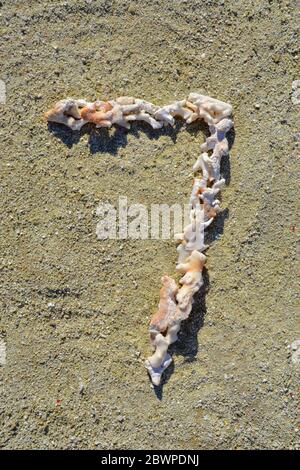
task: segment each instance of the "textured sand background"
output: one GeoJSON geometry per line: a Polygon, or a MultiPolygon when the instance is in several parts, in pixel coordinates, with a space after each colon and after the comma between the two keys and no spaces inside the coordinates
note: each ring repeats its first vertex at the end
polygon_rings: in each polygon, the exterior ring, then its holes
{"type": "Polygon", "coordinates": [[[299,78],[299,45],[296,27],[299,21],[295,2],[263,0],[123,1],[23,1],[1,0],[0,5],[0,78],[7,86],[7,105],[0,105],[1,197],[1,276],[0,447],[5,448],[242,449],[299,448],[299,365],[292,363],[289,344],[300,338],[296,243],[298,231],[297,155],[299,151],[298,107],[291,102],[292,81],[299,78]],[[132,95],[163,104],[188,96],[188,91],[200,91],[230,102],[234,107],[235,139],[230,158],[222,166],[228,185],[222,193],[223,214],[211,230],[205,290],[173,349],[174,364],[165,375],[163,385],[155,394],[142,363],[149,352],[147,330],[149,319],[157,305],[161,274],[173,273],[177,255],[172,241],[98,241],[94,233],[98,219],[95,212],[99,202],[117,203],[119,195],[127,195],[129,203],[186,203],[191,183],[190,172],[203,140],[203,125],[153,132],[145,125],[134,125],[132,131],[97,131],[87,126],[79,135],[55,125],[48,128],[42,114],[59,99],[70,96],[90,99],[132,95]]]}

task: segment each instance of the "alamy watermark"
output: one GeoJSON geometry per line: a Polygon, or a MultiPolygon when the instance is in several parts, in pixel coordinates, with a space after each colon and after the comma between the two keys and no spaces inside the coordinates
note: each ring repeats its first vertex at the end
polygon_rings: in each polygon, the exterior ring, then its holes
{"type": "Polygon", "coordinates": [[[0,338],[0,366],[4,366],[6,363],[6,344],[4,340],[0,338]]]}
{"type": "Polygon", "coordinates": [[[4,81],[2,80],[0,80],[0,105],[6,103],[6,86],[4,81]]]}
{"type": "Polygon", "coordinates": [[[159,239],[166,240],[176,238],[175,235],[183,233],[184,229],[188,225],[197,232],[196,228],[203,220],[204,215],[200,203],[191,213],[191,208],[189,204],[182,205],[178,204],[169,205],[167,204],[152,204],[148,206],[141,204],[128,204],[128,200],[126,196],[120,196],[116,207],[109,203],[101,203],[96,210],[96,214],[99,219],[96,228],[97,237],[102,240],[107,239],[139,239],[143,240],[148,239],[159,239]]]}
{"type": "Polygon", "coordinates": [[[300,80],[294,80],[292,83],[292,95],[291,99],[293,104],[295,105],[299,105],[300,103],[300,80]]]}

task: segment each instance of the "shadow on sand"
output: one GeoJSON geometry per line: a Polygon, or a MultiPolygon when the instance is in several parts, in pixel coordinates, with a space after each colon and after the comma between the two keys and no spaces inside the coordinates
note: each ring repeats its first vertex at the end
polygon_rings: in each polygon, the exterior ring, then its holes
{"type": "Polygon", "coordinates": [[[157,140],[163,136],[168,136],[176,144],[178,133],[185,129],[192,135],[196,135],[201,131],[207,136],[210,134],[207,127],[201,120],[188,125],[182,120],[177,120],[174,126],[166,126],[159,129],[153,129],[144,122],[132,122],[130,130],[118,127],[112,129],[102,128],[96,128],[91,124],[87,124],[79,131],[73,131],[67,127],[56,123],[48,122],[48,128],[50,132],[70,149],[79,142],[84,135],[88,135],[88,144],[91,154],[104,153],[108,153],[114,156],[118,154],[118,149],[126,147],[128,140],[128,133],[135,136],[139,140],[141,133],[145,133],[150,140],[157,140]]]}

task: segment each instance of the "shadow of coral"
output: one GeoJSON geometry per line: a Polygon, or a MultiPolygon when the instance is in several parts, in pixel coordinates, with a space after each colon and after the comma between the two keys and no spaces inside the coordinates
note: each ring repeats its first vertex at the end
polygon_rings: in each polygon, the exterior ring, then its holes
{"type": "Polygon", "coordinates": [[[48,128],[51,133],[65,145],[70,148],[77,144],[84,135],[89,135],[88,144],[91,154],[94,154],[106,152],[113,156],[117,155],[120,148],[126,147],[128,140],[128,132],[139,139],[141,133],[145,133],[150,140],[157,140],[163,136],[169,136],[173,143],[176,143],[178,133],[186,128],[188,129],[191,134],[197,134],[199,130],[203,130],[201,124],[197,122],[197,125],[191,125],[191,129],[186,127],[185,121],[177,120],[174,126],[165,126],[160,129],[153,129],[143,122],[132,122],[130,130],[119,127],[109,129],[105,128],[96,128],[90,124],[84,125],[80,131],[73,131],[65,126],[50,122],[48,124],[48,128]]]}
{"type": "MultiPolygon", "coordinates": [[[[221,160],[220,170],[221,172],[222,177],[225,179],[226,185],[229,185],[231,180],[231,173],[230,158],[230,154],[226,154],[228,155],[223,156],[221,160]]],[[[233,127],[226,135],[227,141],[228,139],[229,149],[229,153],[235,141],[235,131],[233,127]]]]}

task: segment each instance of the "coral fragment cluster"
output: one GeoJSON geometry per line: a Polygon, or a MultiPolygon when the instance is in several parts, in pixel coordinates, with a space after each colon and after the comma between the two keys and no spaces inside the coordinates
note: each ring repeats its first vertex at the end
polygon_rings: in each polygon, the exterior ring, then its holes
{"type": "Polygon", "coordinates": [[[154,129],[159,129],[165,126],[174,125],[176,118],[181,118],[188,124],[202,118],[208,126],[210,135],[200,147],[201,153],[193,167],[194,179],[189,204],[190,222],[181,233],[176,235],[178,258],[176,269],[182,276],[177,286],[176,281],[167,275],[163,275],[158,309],[151,321],[149,331],[153,354],[147,359],[145,364],[154,385],[160,385],[162,374],[172,361],[168,351],[169,346],[177,340],[181,322],[187,319],[191,312],[195,295],[203,286],[203,269],[207,258],[203,253],[207,247],[204,242],[204,230],[210,225],[220,212],[220,202],[216,197],[225,183],[220,173],[221,158],[229,153],[229,144],[226,136],[233,126],[231,105],[216,99],[196,93],[191,93],[186,100],[176,101],[168,105],[160,107],[144,100],[123,96],[114,100],[89,102],[82,100],[66,99],[58,102],[45,116],[48,121],[64,124],[74,131],[79,131],[87,122],[99,127],[109,128],[115,124],[130,130],[130,123],[134,121],[144,121],[154,129]]]}

